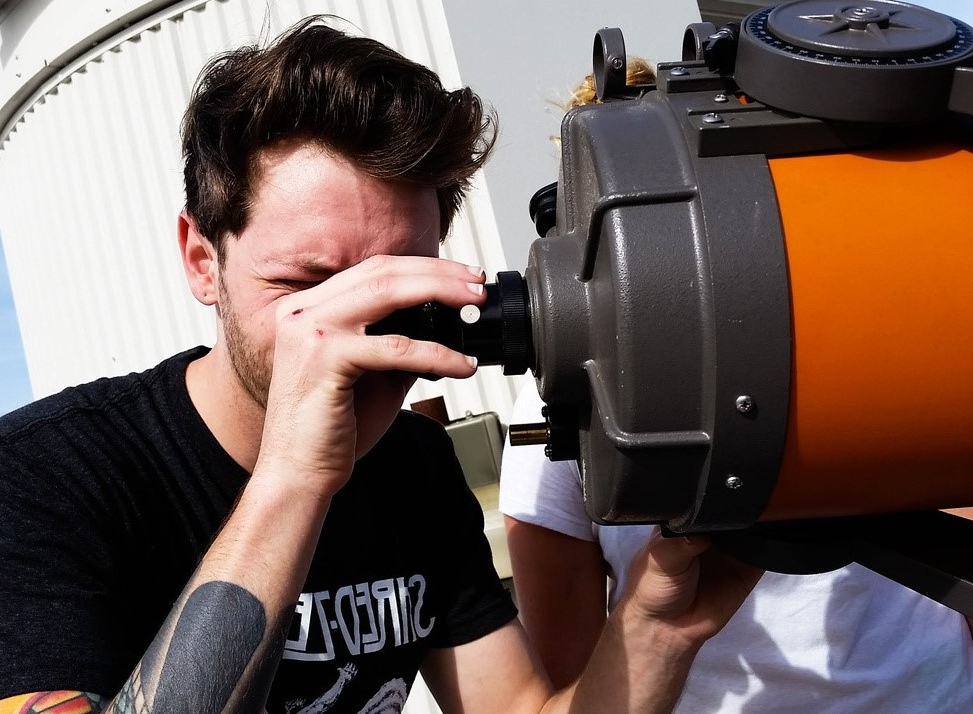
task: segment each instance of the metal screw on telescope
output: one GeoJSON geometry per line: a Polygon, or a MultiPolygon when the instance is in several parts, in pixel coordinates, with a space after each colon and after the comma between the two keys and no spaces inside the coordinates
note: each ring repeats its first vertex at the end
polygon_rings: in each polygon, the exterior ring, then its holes
{"type": "Polygon", "coordinates": [[[688,71],[685,67],[674,67],[670,72],[671,75],[676,76],[684,76],[690,73],[688,71]]]}
{"type": "Polygon", "coordinates": [[[725,103],[729,101],[729,99],[727,95],[723,93],[719,93],[714,98],[714,102],[721,103],[725,103]]]}
{"type": "Polygon", "coordinates": [[[723,119],[719,114],[711,112],[703,115],[702,119],[703,123],[711,124],[722,123],[723,119]]]}
{"type": "Polygon", "coordinates": [[[734,475],[731,475],[726,478],[725,484],[727,488],[734,490],[741,488],[743,484],[743,480],[738,476],[734,475]]]}
{"type": "Polygon", "coordinates": [[[750,413],[754,408],[755,404],[752,398],[748,395],[741,395],[736,398],[735,404],[737,411],[743,414],[750,413]]]}

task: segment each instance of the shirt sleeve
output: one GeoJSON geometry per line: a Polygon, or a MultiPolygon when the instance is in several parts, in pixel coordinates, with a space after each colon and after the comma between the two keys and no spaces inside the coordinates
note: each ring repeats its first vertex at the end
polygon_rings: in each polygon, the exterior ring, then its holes
{"type": "MultiPolygon", "coordinates": [[[[552,461],[545,455],[543,445],[511,446],[508,435],[502,455],[499,506],[499,510],[506,515],[524,522],[544,527],[589,542],[596,540],[590,519],[584,509],[580,472],[575,461],[552,461]]],[[[543,404],[532,379],[519,393],[512,412],[510,423],[528,423],[540,421],[543,404]]]]}
{"type": "Polygon", "coordinates": [[[106,591],[101,565],[106,559],[105,550],[91,529],[84,529],[82,516],[74,504],[78,493],[70,493],[70,484],[51,477],[48,472],[28,468],[6,449],[0,449],[0,630],[0,698],[28,692],[55,689],[75,689],[109,695],[108,680],[118,674],[118,661],[111,653],[119,650],[103,625],[110,619],[112,607],[106,591]]]}

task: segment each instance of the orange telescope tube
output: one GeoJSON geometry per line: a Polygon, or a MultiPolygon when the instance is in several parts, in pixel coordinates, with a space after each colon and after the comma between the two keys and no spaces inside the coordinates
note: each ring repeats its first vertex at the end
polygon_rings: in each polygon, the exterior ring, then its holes
{"type": "Polygon", "coordinates": [[[778,158],[769,160],[783,226],[791,292],[793,355],[789,418],[783,459],[774,492],[760,520],[764,521],[967,506],[973,505],[973,232],[970,227],[969,192],[973,155],[967,148],[915,146],[836,154],[778,158]]]}

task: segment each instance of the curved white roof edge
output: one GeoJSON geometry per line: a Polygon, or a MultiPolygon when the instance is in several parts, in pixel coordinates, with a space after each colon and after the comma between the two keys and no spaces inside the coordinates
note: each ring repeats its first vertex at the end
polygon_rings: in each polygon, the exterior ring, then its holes
{"type": "Polygon", "coordinates": [[[11,127],[36,98],[73,71],[76,66],[87,61],[92,54],[98,54],[172,15],[182,13],[207,1],[203,0],[22,0],[0,6],[7,13],[0,16],[0,143],[5,139],[11,127]]]}

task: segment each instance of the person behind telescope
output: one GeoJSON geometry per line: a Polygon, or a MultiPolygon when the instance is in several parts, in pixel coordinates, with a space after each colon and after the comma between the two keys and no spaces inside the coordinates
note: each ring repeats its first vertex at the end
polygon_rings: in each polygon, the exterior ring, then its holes
{"type": "Polygon", "coordinates": [[[183,120],[186,206],[178,218],[178,243],[190,289],[197,301],[216,308],[217,338],[213,348],[193,348],[139,374],[94,381],[29,405],[0,419],[0,712],[269,712],[273,714],[400,711],[419,670],[446,712],[669,711],[696,650],[723,625],[761,573],[707,549],[704,539],[652,543],[638,558],[633,581],[581,679],[555,694],[529,645],[492,564],[481,513],[440,424],[400,409],[416,373],[466,379],[476,371],[476,360],[434,343],[367,334],[365,328],[398,309],[434,300],[456,308],[485,300],[483,270],[436,257],[473,174],[490,154],[495,124],[470,89],[446,91],[433,73],[372,40],[343,34],[315,17],[302,21],[268,46],[245,47],[216,58],[203,69],[183,120]]]}
{"type": "MultiPolygon", "coordinates": [[[[854,563],[833,572],[806,576],[766,573],[724,629],[703,645],[692,665],[686,685],[675,709],[680,714],[743,712],[747,714],[881,712],[885,714],[973,711],[973,643],[964,616],[854,563]]],[[[508,438],[502,455],[499,508],[504,514],[516,596],[523,623],[555,687],[575,679],[589,661],[609,612],[615,611],[629,582],[626,574],[644,544],[659,534],[656,525],[598,526],[585,513],[580,473],[576,461],[549,461],[540,445],[511,447],[508,438]]],[[[519,392],[509,423],[539,422],[543,404],[533,381],[519,392]]],[[[566,110],[596,102],[590,74],[567,103],[566,110]]],[[[636,78],[628,71],[628,84],[655,83],[644,74],[644,60],[628,61],[642,73],[636,78]]]]}
{"type": "MultiPolygon", "coordinates": [[[[626,78],[626,85],[633,86],[641,86],[654,85],[656,81],[655,69],[649,61],[639,56],[631,56],[626,58],[625,74],[626,78]]],[[[587,74],[572,92],[568,100],[560,106],[566,111],[582,106],[598,103],[596,86],[593,74],[587,74]]]]}

